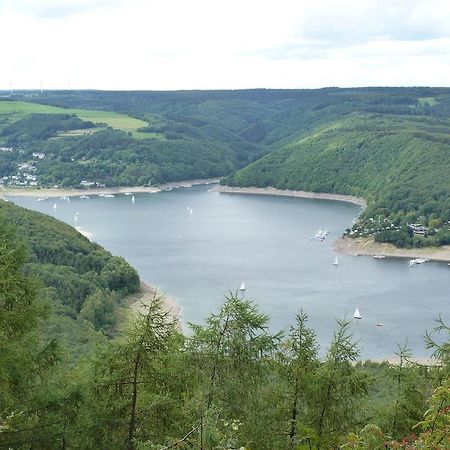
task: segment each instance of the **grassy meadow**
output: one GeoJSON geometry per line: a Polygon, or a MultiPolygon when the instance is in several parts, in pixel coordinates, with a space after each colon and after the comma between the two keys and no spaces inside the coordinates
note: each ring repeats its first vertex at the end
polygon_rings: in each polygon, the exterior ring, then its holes
{"type": "MultiPolygon", "coordinates": [[[[147,122],[130,116],[126,114],[118,113],[110,111],[102,111],[83,109],[64,108],[20,101],[0,101],[0,119],[3,119],[3,123],[8,124],[12,123],[22,118],[27,115],[36,113],[45,114],[74,114],[81,119],[86,121],[90,121],[96,124],[104,124],[110,127],[127,132],[131,132],[134,138],[140,139],[153,138],[164,138],[157,133],[151,133],[136,131],[140,128],[148,126],[147,122]]],[[[78,135],[73,132],[65,135],[78,135]]],[[[84,134],[87,130],[82,130],[84,134]]],[[[100,130],[101,128],[95,129],[100,130]]]]}

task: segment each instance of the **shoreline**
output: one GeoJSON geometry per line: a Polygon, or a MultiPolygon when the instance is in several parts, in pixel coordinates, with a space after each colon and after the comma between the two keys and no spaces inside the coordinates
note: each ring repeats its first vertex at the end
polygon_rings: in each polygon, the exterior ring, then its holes
{"type": "Polygon", "coordinates": [[[185,188],[190,186],[216,184],[220,180],[217,178],[211,178],[209,179],[199,179],[170,182],[154,186],[134,186],[128,187],[124,186],[110,187],[98,187],[90,189],[60,188],[7,188],[2,185],[0,192],[0,197],[30,197],[34,198],[45,197],[49,198],[66,197],[76,197],[84,195],[114,194],[135,193],[157,193],[169,189],[185,188]]]}
{"type": "Polygon", "coordinates": [[[216,192],[231,194],[263,195],[281,196],[290,197],[316,199],[342,201],[356,204],[364,208],[368,205],[364,198],[350,195],[326,193],[321,193],[297,190],[284,190],[271,187],[260,188],[256,187],[241,187],[221,186],[217,186],[210,190],[216,192]]]}
{"type": "Polygon", "coordinates": [[[158,289],[141,280],[140,285],[140,292],[136,294],[133,294],[134,299],[129,305],[129,309],[136,314],[146,314],[146,308],[153,300],[156,296],[161,298],[164,311],[166,311],[171,319],[178,324],[177,326],[181,329],[181,325],[180,320],[182,311],[180,306],[176,303],[175,299],[172,298],[163,293],[159,292],[158,289]]]}
{"type": "Polygon", "coordinates": [[[338,253],[346,254],[352,256],[366,256],[383,255],[387,257],[412,259],[417,258],[431,259],[429,260],[440,262],[450,262],[450,246],[416,248],[412,249],[398,248],[390,244],[381,243],[375,242],[373,238],[368,237],[364,238],[359,238],[339,237],[333,244],[333,250],[338,253]]]}

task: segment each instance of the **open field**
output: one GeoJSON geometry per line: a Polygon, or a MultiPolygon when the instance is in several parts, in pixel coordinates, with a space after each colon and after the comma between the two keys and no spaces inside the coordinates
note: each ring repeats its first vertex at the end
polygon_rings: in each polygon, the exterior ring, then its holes
{"type": "Polygon", "coordinates": [[[148,126],[147,122],[127,115],[110,111],[99,111],[95,110],[63,108],[48,105],[44,105],[26,102],[14,101],[0,101],[0,117],[6,115],[8,124],[15,121],[29,114],[37,113],[46,114],[74,114],[83,120],[92,122],[98,124],[105,124],[113,128],[132,133],[134,137],[138,139],[153,138],[163,138],[157,133],[153,133],[137,132],[138,128],[148,126]]]}
{"type": "Polygon", "coordinates": [[[418,100],[420,106],[433,106],[437,104],[438,103],[436,99],[433,97],[419,97],[418,100]]]}

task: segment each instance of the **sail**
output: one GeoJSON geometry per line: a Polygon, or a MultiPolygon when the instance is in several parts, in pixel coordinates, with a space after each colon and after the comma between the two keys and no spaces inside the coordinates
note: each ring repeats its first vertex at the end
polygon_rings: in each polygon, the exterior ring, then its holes
{"type": "Polygon", "coordinates": [[[363,317],[360,314],[358,307],[357,309],[356,307],[356,309],[353,316],[356,319],[360,319],[363,317]]]}
{"type": "Polygon", "coordinates": [[[244,282],[243,281],[239,289],[242,291],[246,290],[246,287],[244,282]]]}

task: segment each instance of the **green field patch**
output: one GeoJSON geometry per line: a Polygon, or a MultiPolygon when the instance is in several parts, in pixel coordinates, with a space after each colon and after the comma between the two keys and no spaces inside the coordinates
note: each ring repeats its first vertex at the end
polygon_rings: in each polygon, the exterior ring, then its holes
{"type": "MultiPolygon", "coordinates": [[[[53,113],[60,114],[74,114],[83,120],[92,122],[98,124],[104,124],[107,126],[127,132],[131,132],[138,139],[153,138],[157,137],[157,133],[153,133],[137,132],[138,128],[147,127],[148,123],[142,120],[124,114],[108,111],[102,111],[82,109],[63,108],[52,106],[26,102],[14,101],[0,101],[0,115],[7,115],[7,123],[12,123],[22,118],[27,115],[36,113],[47,114],[53,113]]],[[[71,133],[70,135],[77,135],[71,133]]]]}
{"type": "Polygon", "coordinates": [[[147,122],[131,117],[127,115],[108,111],[102,111],[78,109],[64,109],[64,111],[77,115],[81,119],[87,121],[91,121],[94,123],[106,124],[108,126],[128,132],[132,132],[141,127],[148,126],[147,122]]]}
{"type": "Polygon", "coordinates": [[[438,103],[436,99],[433,97],[420,97],[419,99],[418,97],[419,106],[433,106],[437,104],[438,103]]]}

